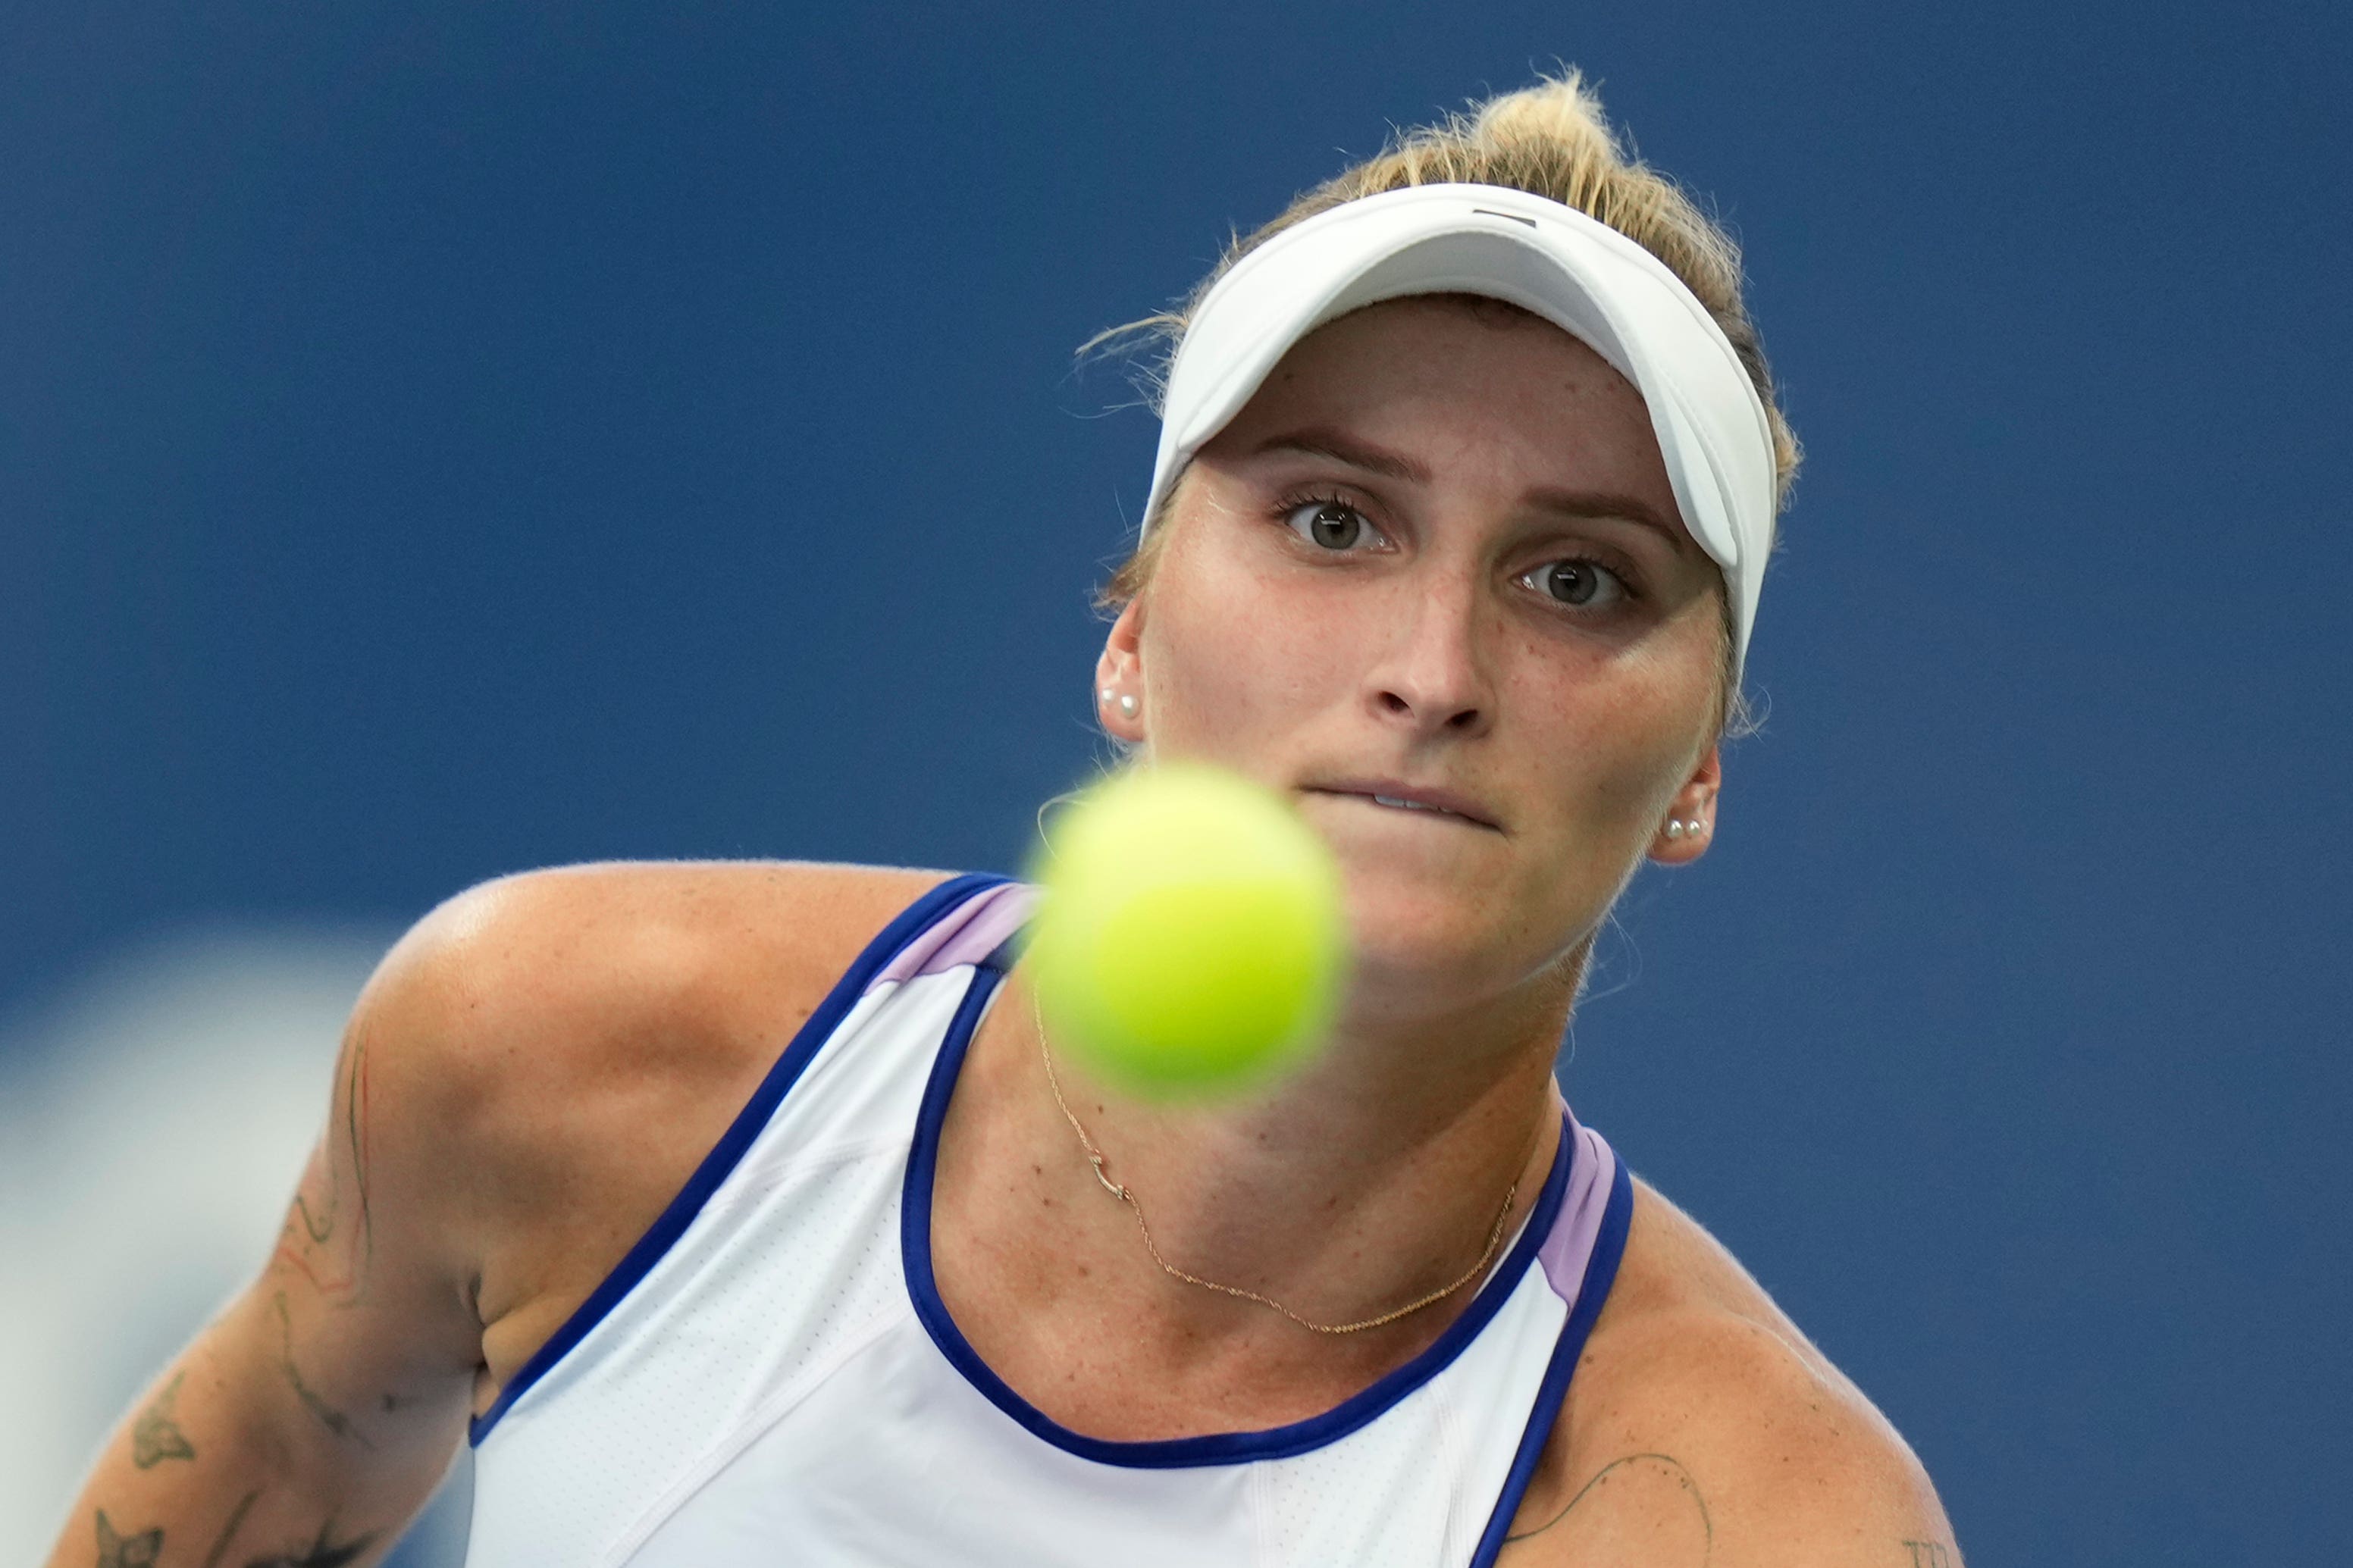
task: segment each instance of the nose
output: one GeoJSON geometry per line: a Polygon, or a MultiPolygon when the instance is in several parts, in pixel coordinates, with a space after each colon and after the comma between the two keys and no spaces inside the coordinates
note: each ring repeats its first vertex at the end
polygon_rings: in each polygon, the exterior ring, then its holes
{"type": "Polygon", "coordinates": [[[1437,584],[1425,579],[1398,597],[1378,654],[1366,674],[1367,700],[1381,721],[1410,729],[1417,739],[1445,734],[1464,738],[1484,732],[1493,721],[1494,693],[1481,642],[1479,598],[1473,584],[1451,578],[1437,584]]]}

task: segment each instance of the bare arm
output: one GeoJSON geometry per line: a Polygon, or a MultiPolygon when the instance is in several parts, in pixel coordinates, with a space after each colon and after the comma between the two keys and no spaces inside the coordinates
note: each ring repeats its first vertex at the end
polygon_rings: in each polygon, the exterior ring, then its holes
{"type": "Polygon", "coordinates": [[[1622,1568],[1963,1568],[1950,1523],[1922,1467],[1892,1426],[1798,1331],[1715,1240],[1650,1190],[1638,1187],[1635,1228],[1618,1285],[1581,1359],[1565,1411],[1500,1559],[1506,1568],[1608,1563],[1622,1568]]]}
{"type": "Polygon", "coordinates": [[[429,942],[413,937],[386,962],[357,1008],[338,1058],[328,1121],[289,1207],[275,1252],[259,1277],[159,1375],[108,1443],[48,1559],[52,1567],[320,1568],[376,1562],[430,1494],[461,1439],[480,1354],[467,1270],[438,1184],[425,1179],[451,1152],[437,1117],[432,1051],[409,1037],[437,1010],[429,942]]]}
{"type": "Polygon", "coordinates": [[[1727,1460],[1704,1444],[1669,1443],[1696,1456],[1691,1462],[1662,1449],[1639,1447],[1578,1468],[1573,1488],[1516,1521],[1500,1562],[1532,1568],[1606,1563],[1620,1568],[1963,1568],[1952,1531],[1926,1482],[1879,1459],[1785,1458],[1778,1465],[1750,1457],[1727,1460]]]}
{"type": "Polygon", "coordinates": [[[466,1421],[577,1307],[669,1202],[771,1064],[780,1039],[808,1015],[865,941],[942,874],[799,864],[596,866],[528,874],[470,890],[435,912],[394,950],[363,994],[339,1057],[329,1115],[265,1272],[161,1374],[111,1440],[49,1563],[187,1568],[316,1568],[377,1562],[431,1492],[462,1438],[466,1421]]]}

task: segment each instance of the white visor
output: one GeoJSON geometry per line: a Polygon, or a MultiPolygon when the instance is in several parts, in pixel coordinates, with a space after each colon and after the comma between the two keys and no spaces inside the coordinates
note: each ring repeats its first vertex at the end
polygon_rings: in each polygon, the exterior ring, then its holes
{"type": "Polygon", "coordinates": [[[1285,353],[1314,329],[1367,305],[1410,295],[1456,292],[1500,299],[1552,322],[1595,350],[1642,395],[1686,530],[1723,573],[1732,613],[1736,673],[1744,662],[1775,525],[1775,459],[1766,410],[1737,355],[1705,308],[1661,260],[1627,237],[1574,208],[1514,188],[1441,183],[1352,200],[1291,226],[1241,258],[1212,287],[1194,314],[1171,364],[1153,482],[1144,515],[1147,530],[1190,459],[1242,408],[1285,353]]]}

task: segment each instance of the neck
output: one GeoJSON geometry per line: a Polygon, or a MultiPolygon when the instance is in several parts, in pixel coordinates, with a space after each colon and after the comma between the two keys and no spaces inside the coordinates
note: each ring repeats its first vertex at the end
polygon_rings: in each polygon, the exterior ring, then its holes
{"type": "MultiPolygon", "coordinates": [[[[1105,1176],[1134,1193],[1162,1255],[1184,1271],[1272,1298],[1303,1317],[1328,1324],[1376,1317],[1461,1278],[1485,1249],[1508,1192],[1514,1195],[1505,1226],[1516,1226],[1536,1199],[1556,1143],[1557,1112],[1550,1069],[1568,1009],[1569,987],[1548,983],[1470,1007],[1418,1016],[1363,999],[1350,1009],[1314,1064],[1271,1092],[1247,1101],[1171,1109],[1109,1090],[1060,1052],[1054,1058],[1067,1103],[1105,1157],[1105,1176]]],[[[1030,998],[1017,984],[996,1010],[1006,1022],[993,1075],[1032,1165],[1054,1173],[1067,1206],[1068,1244],[1188,1342],[1240,1332],[1295,1332],[1261,1307],[1166,1278],[1148,1258],[1129,1211],[1099,1185],[1046,1080],[1030,998]]],[[[1472,1296],[1471,1286],[1396,1326],[1398,1339],[1426,1341],[1472,1296]]]]}

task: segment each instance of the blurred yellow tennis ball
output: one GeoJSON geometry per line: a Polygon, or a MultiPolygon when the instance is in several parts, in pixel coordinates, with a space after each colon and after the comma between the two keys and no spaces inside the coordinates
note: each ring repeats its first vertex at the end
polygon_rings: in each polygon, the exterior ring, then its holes
{"type": "Polygon", "coordinates": [[[1191,763],[1132,770],[1090,790],[1054,820],[1030,876],[1043,892],[1027,951],[1030,984],[1050,1038],[1092,1072],[1139,1097],[1205,1099],[1258,1087],[1313,1051],[1329,1027],[1343,978],[1346,937],[1338,870],[1325,845],[1278,794],[1229,772],[1191,763]]]}

